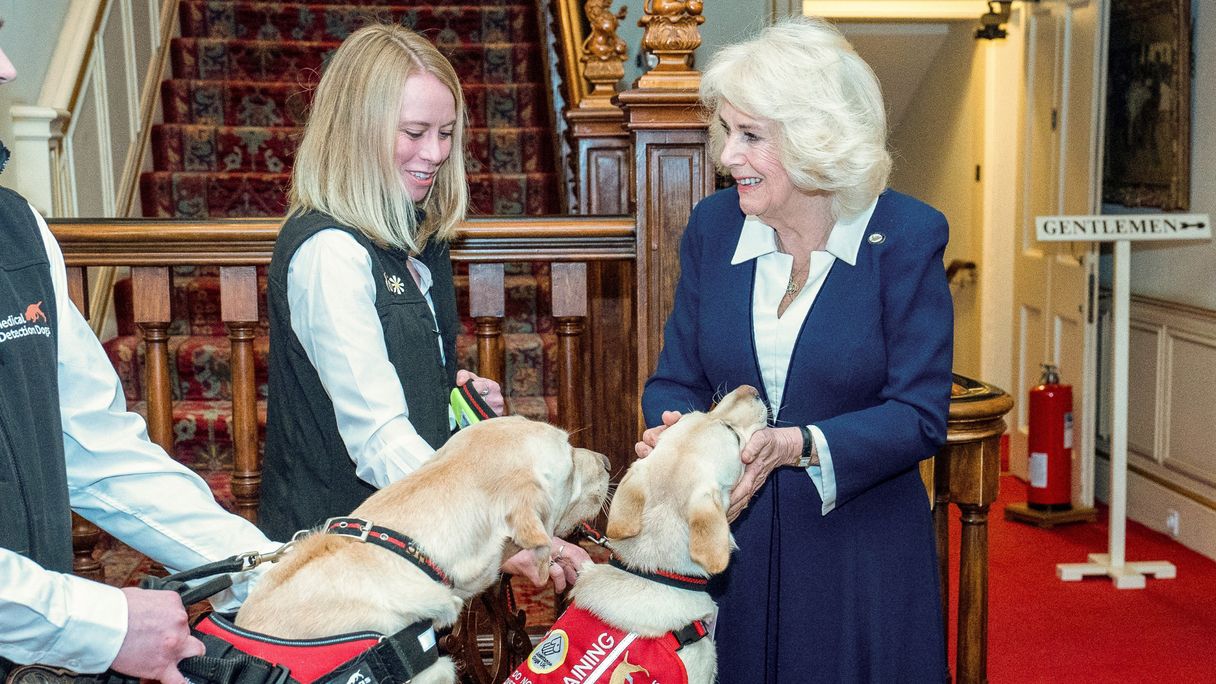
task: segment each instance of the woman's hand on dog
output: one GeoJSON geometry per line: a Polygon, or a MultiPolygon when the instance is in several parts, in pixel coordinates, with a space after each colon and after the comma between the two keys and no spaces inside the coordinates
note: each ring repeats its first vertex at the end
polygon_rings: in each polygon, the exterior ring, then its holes
{"type": "Polygon", "coordinates": [[[664,430],[673,425],[682,417],[682,413],[677,411],[664,411],[661,418],[662,424],[645,430],[642,436],[642,440],[635,444],[635,452],[639,458],[644,458],[649,455],[656,445],[660,435],[664,430]]]}
{"type": "Polygon", "coordinates": [[[751,499],[764,483],[774,469],[783,466],[796,464],[801,456],[802,444],[801,431],[795,427],[784,427],[780,428],[764,428],[754,433],[740,454],[744,465],[744,471],[739,481],[731,491],[730,504],[727,513],[728,521],[733,521],[747,506],[751,499]]]}
{"type": "Polygon", "coordinates": [[[499,383],[490,379],[483,378],[467,370],[459,369],[456,375],[456,386],[462,386],[468,382],[472,382],[474,390],[480,394],[497,415],[505,415],[505,403],[499,383]]]}
{"type": "Polygon", "coordinates": [[[150,590],[129,587],[121,590],[126,597],[128,617],[127,632],[111,667],[118,672],[140,678],[160,681],[166,684],[188,684],[176,665],[184,658],[204,655],[205,648],[202,642],[191,635],[186,611],[178,594],[170,591],[150,590]]]}
{"type": "MultiPolygon", "coordinates": [[[[549,578],[553,582],[555,592],[560,593],[575,583],[579,570],[585,562],[592,562],[589,554],[579,545],[554,537],[552,540],[549,563],[549,578]]],[[[540,576],[533,551],[525,549],[508,558],[501,567],[502,571],[511,574],[525,577],[535,586],[542,586],[546,583],[540,576]]]]}

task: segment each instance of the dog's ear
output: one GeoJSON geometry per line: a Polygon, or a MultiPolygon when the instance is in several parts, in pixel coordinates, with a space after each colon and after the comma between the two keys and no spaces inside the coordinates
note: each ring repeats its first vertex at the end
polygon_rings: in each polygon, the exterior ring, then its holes
{"type": "Polygon", "coordinates": [[[690,558],[711,574],[716,574],[725,570],[729,562],[730,550],[730,533],[725,511],[716,490],[703,490],[693,494],[689,501],[687,512],[690,552],[690,558]]]}
{"type": "Polygon", "coordinates": [[[543,584],[548,579],[551,538],[544,521],[550,517],[550,503],[544,495],[540,486],[534,482],[529,482],[515,491],[507,518],[512,542],[521,549],[530,550],[537,565],[537,573],[543,584]]]}
{"type": "Polygon", "coordinates": [[[646,484],[644,478],[638,475],[636,470],[631,468],[622,480],[615,493],[610,507],[606,531],[606,536],[612,539],[626,539],[640,534],[646,495],[646,484]]]}

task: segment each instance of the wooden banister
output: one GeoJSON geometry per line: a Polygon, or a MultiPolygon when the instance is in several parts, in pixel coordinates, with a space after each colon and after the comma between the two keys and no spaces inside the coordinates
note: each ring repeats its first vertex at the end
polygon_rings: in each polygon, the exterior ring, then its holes
{"type": "MultiPolygon", "coordinates": [[[[51,219],[51,226],[69,266],[162,266],[207,264],[223,266],[268,264],[281,221],[261,219],[220,219],[205,221],[51,219]]],[[[452,259],[459,262],[540,261],[610,261],[634,259],[635,225],[629,217],[526,217],[522,218],[475,218],[463,223],[452,246],[452,259]]]]}

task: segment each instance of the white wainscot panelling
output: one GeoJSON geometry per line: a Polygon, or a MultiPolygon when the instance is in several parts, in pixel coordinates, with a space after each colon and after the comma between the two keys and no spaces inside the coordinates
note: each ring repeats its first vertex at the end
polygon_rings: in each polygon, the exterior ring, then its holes
{"type": "Polygon", "coordinates": [[[1205,337],[1182,331],[1169,330],[1168,337],[1170,372],[1167,377],[1165,422],[1167,441],[1161,461],[1167,468],[1211,486],[1216,486],[1216,449],[1213,445],[1212,428],[1216,421],[1216,336],[1205,337]]]}
{"type": "Polygon", "coordinates": [[[1156,412],[1158,385],[1159,329],[1132,321],[1129,332],[1128,446],[1130,451],[1154,460],[1157,458],[1156,438],[1158,433],[1156,412]]]}
{"type": "MultiPolygon", "coordinates": [[[[1179,542],[1216,560],[1216,443],[1210,431],[1216,423],[1216,311],[1188,307],[1133,295],[1130,314],[1129,441],[1128,517],[1167,534],[1166,519],[1176,515],[1180,520],[1179,542]]],[[[1109,375],[1103,378],[1103,411],[1109,411],[1109,375]]],[[[1110,466],[1103,458],[1098,473],[1110,466]]],[[[1104,327],[1109,328],[1109,318],[1103,318],[1104,327]]]]}

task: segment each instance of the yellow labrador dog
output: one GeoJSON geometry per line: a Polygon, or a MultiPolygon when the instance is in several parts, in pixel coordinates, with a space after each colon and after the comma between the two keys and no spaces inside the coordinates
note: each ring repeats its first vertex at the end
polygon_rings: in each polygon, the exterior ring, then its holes
{"type": "MultiPolygon", "coordinates": [[[[551,537],[566,533],[601,510],[608,488],[607,459],[601,454],[571,446],[566,431],[520,417],[503,417],[478,423],[457,433],[431,460],[413,474],[373,494],[342,523],[330,522],[333,534],[315,533],[298,540],[289,554],[260,581],[236,617],[236,627],[283,639],[307,639],[364,631],[390,635],[423,621],[440,628],[455,623],[465,601],[488,588],[497,579],[502,561],[522,548],[532,551],[541,578],[548,578],[551,537]],[[405,539],[409,552],[422,558],[421,564],[363,539],[363,522],[370,522],[371,542],[385,529],[405,539]]],[[[456,681],[451,658],[444,657],[411,680],[416,684],[456,681]]]]}
{"type": "Polygon", "coordinates": [[[606,532],[614,558],[611,564],[584,564],[572,594],[572,606],[521,667],[516,681],[548,682],[577,681],[616,682],[685,681],[695,684],[710,684],[716,679],[716,653],[703,623],[717,612],[714,602],[704,590],[709,577],[726,569],[733,544],[726,515],[730,491],[742,474],[741,451],[754,432],[765,426],[768,410],[753,387],[741,386],[722,399],[712,411],[688,413],[664,431],[650,455],[633,463],[613,496],[606,532]]]}

